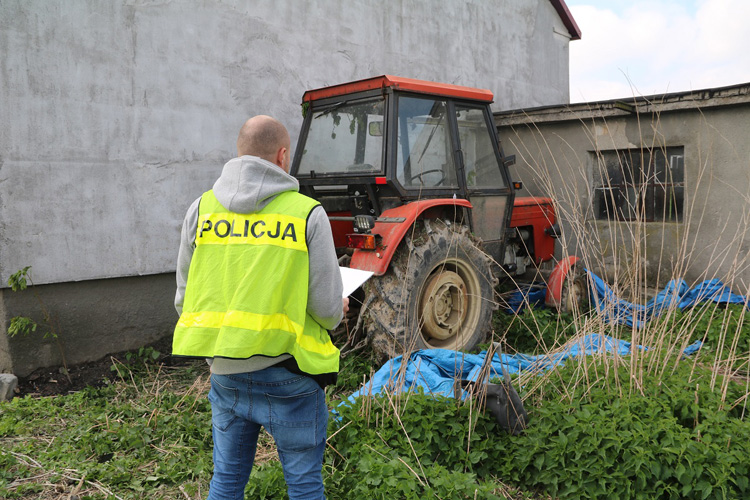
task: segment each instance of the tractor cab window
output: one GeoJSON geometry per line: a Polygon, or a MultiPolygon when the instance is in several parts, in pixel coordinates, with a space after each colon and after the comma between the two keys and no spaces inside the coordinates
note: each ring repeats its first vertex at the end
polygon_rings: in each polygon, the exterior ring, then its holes
{"type": "Polygon", "coordinates": [[[339,103],[314,113],[311,120],[297,175],[339,174],[360,175],[371,175],[382,171],[384,98],[339,103]]]}
{"type": "Polygon", "coordinates": [[[460,106],[456,106],[456,115],[459,133],[460,146],[463,159],[467,185],[468,188],[479,188],[500,189],[506,187],[501,171],[493,142],[493,136],[488,128],[487,122],[483,109],[460,106]]]}
{"type": "Polygon", "coordinates": [[[426,98],[402,97],[398,101],[398,120],[396,178],[401,185],[408,189],[435,188],[449,188],[458,186],[456,171],[449,133],[447,114],[447,107],[444,101],[426,98]]]}

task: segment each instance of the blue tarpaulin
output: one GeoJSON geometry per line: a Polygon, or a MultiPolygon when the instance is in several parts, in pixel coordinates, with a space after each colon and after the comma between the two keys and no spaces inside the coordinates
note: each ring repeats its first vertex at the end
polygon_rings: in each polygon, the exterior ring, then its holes
{"type": "Polygon", "coordinates": [[[654,316],[658,316],[661,311],[671,306],[682,309],[694,306],[702,302],[709,301],[717,303],[748,304],[748,297],[732,293],[730,289],[720,281],[715,279],[704,281],[690,288],[684,280],[671,280],[666,287],[645,305],[639,305],[617,298],[613,290],[600,278],[589,271],[589,276],[593,285],[591,292],[592,302],[603,316],[605,321],[610,323],[641,327],[654,316]]]}
{"type": "Polygon", "coordinates": [[[546,285],[543,283],[536,283],[532,284],[518,284],[518,290],[507,295],[505,312],[509,314],[516,314],[522,311],[528,305],[535,307],[539,307],[544,306],[544,302],[546,293],[546,285]]]}
{"type": "MultiPolygon", "coordinates": [[[[487,351],[477,354],[467,354],[455,351],[439,349],[413,351],[405,361],[402,355],[390,360],[378,370],[364,387],[350,396],[350,401],[363,394],[378,394],[385,389],[392,393],[422,388],[426,394],[454,397],[454,388],[455,380],[466,380],[477,381],[486,361],[487,351]]],[[[632,346],[629,342],[598,334],[589,334],[571,343],[561,351],[550,355],[494,354],[489,362],[490,378],[503,378],[503,365],[510,375],[528,370],[546,370],[562,363],[568,358],[605,352],[626,355],[631,352],[632,346]]],[[[700,348],[701,343],[698,341],[685,349],[684,354],[692,354],[700,348]]]]}
{"type": "MultiPolygon", "coordinates": [[[[634,304],[617,297],[612,289],[599,277],[587,270],[592,286],[590,293],[591,302],[603,316],[604,321],[614,324],[641,327],[653,317],[658,315],[663,309],[673,306],[683,309],[707,301],[719,303],[748,304],[748,297],[732,293],[726,285],[717,279],[706,280],[690,288],[684,280],[671,280],[666,287],[645,305],[634,304]]],[[[545,290],[543,285],[536,284],[532,285],[523,285],[507,299],[506,313],[518,313],[528,304],[534,306],[543,306],[545,290]]]]}

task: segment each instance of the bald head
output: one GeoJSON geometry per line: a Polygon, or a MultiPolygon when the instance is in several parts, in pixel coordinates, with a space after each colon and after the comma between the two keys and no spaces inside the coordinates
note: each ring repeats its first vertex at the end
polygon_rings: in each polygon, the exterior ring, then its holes
{"type": "Polygon", "coordinates": [[[237,142],[237,148],[238,156],[250,155],[259,157],[276,164],[286,171],[288,171],[290,139],[287,129],[277,120],[267,115],[258,115],[246,121],[240,131],[237,142]]]}

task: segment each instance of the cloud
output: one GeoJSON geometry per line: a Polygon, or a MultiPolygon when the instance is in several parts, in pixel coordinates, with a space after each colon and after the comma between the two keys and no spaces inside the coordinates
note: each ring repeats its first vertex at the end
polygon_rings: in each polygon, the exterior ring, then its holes
{"type": "Polygon", "coordinates": [[[746,0],[698,0],[694,2],[656,1],[615,2],[606,8],[597,7],[594,0],[569,1],[570,9],[583,34],[582,39],[570,43],[570,78],[571,102],[591,101],[641,95],[649,95],[750,82],[750,56],[746,53],[750,43],[750,30],[743,25],[750,19],[750,3],[746,0]]]}

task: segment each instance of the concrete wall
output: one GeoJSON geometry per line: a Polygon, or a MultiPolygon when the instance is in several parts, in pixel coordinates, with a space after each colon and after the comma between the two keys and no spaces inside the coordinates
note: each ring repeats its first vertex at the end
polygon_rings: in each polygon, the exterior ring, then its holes
{"type": "Polygon", "coordinates": [[[517,155],[518,161],[513,169],[515,178],[523,181],[528,195],[552,194],[558,204],[564,235],[564,252],[585,256],[588,266],[611,281],[635,280],[662,287],[670,278],[684,278],[689,284],[716,277],[728,283],[736,293],[747,294],[750,284],[750,144],[747,138],[747,124],[750,119],[750,84],[732,88],[661,97],[642,101],[624,100],[634,112],[617,109],[613,101],[501,114],[495,114],[506,153],[517,155]],[[685,163],[685,195],[682,222],[635,223],[595,220],[592,207],[593,179],[597,151],[684,145],[685,163]]]}
{"type": "MultiPolygon", "coordinates": [[[[53,337],[44,338],[44,333],[50,331],[35,301],[31,289],[15,292],[8,289],[0,290],[0,303],[8,322],[15,316],[29,316],[39,323],[38,331],[23,337],[10,338],[0,334],[0,367],[13,368],[13,372],[20,377],[26,376],[37,367],[61,365],[62,360],[61,349],[69,366],[99,359],[105,354],[131,350],[157,341],[172,332],[177,318],[172,301],[175,288],[174,274],[167,273],[142,277],[131,277],[40,285],[34,289],[49,311],[58,333],[59,344],[53,337]]],[[[8,325],[0,324],[6,332],[8,325]]]]}
{"type": "MultiPolygon", "coordinates": [[[[306,89],[387,73],[492,89],[498,109],[568,102],[568,33],[549,0],[465,0],[395,0],[390,2],[327,0],[312,2],[285,0],[175,2],[156,0],[3,0],[0,6],[0,106],[4,118],[0,133],[0,287],[17,270],[29,264],[36,284],[65,283],[173,272],[182,217],[189,203],[212,184],[224,162],[233,156],[237,131],[247,117],[262,113],[274,115],[286,124],[295,139],[301,122],[300,99],[306,89]]],[[[170,303],[171,293],[160,298],[170,303]]]]}

